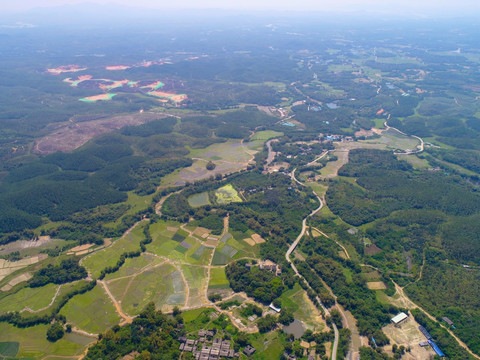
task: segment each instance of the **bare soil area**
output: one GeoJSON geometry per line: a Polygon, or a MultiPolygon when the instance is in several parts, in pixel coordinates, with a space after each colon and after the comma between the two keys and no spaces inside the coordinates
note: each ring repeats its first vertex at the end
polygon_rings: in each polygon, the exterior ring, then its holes
{"type": "Polygon", "coordinates": [[[41,154],[48,154],[56,152],[70,152],[81,146],[94,137],[117,130],[125,126],[131,126],[140,125],[167,116],[162,114],[146,113],[137,113],[139,114],[120,115],[91,121],[77,122],[73,119],[59,127],[52,133],[37,140],[32,151],[41,154]]]}

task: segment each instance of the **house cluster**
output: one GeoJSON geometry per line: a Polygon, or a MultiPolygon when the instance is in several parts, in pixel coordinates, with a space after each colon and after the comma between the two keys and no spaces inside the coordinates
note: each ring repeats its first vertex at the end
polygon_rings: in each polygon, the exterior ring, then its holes
{"type": "Polygon", "coordinates": [[[269,271],[273,273],[278,276],[279,274],[280,276],[282,272],[280,266],[269,260],[265,260],[267,261],[261,261],[256,264],[247,263],[246,262],[245,267],[249,268],[249,269],[255,266],[258,266],[260,270],[269,271]]]}
{"type": "Polygon", "coordinates": [[[217,360],[221,358],[230,358],[239,357],[240,354],[232,349],[230,340],[223,340],[219,338],[213,338],[213,343],[210,339],[216,334],[212,331],[206,330],[199,330],[198,335],[200,337],[198,340],[188,339],[185,337],[178,338],[181,343],[179,350],[186,352],[192,352],[196,360],[217,360]],[[199,349],[199,344],[202,344],[201,349],[199,349]]]}

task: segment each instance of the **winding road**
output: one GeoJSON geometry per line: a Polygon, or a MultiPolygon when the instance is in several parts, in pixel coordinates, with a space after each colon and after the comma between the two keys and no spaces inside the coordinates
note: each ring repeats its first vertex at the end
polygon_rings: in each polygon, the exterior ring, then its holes
{"type": "MultiPolygon", "coordinates": [[[[292,261],[291,262],[290,256],[297,246],[304,235],[306,231],[306,223],[308,218],[314,215],[323,208],[323,202],[321,198],[313,191],[319,202],[319,207],[315,209],[308,215],[303,219],[302,224],[302,229],[300,233],[296,239],[291,245],[287,251],[285,255],[286,260],[292,267],[297,276],[304,279],[308,287],[313,290],[306,279],[298,272],[298,270],[292,261]]],[[[336,324],[332,321],[332,325],[334,332],[334,342],[332,350],[332,355],[331,360],[337,360],[337,353],[339,338],[339,332],[336,324]]],[[[323,311],[328,315],[330,314],[329,310],[325,307],[318,296],[316,298],[318,302],[322,307],[323,311]]],[[[306,186],[294,177],[296,168],[292,171],[291,176],[292,180],[293,180],[302,186],[306,186]]]]}

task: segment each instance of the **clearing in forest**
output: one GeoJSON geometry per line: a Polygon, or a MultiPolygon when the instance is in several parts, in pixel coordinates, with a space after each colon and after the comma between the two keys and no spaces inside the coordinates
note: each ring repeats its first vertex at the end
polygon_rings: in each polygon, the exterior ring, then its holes
{"type": "Polygon", "coordinates": [[[209,199],[209,195],[208,192],[203,192],[201,193],[195,194],[189,197],[188,200],[190,206],[195,207],[199,207],[211,204],[209,199]]]}
{"type": "Polygon", "coordinates": [[[215,191],[216,198],[216,202],[219,204],[229,204],[233,202],[242,202],[242,199],[239,197],[238,193],[231,184],[228,184],[220,188],[215,191]]]}
{"type": "Polygon", "coordinates": [[[106,93],[108,94],[103,94],[87,97],[79,99],[79,101],[86,102],[106,101],[110,100],[118,94],[106,93]]]}

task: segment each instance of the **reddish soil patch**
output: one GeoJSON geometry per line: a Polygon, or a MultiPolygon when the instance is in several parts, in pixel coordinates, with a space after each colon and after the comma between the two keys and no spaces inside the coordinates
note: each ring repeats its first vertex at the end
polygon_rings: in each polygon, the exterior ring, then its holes
{"type": "Polygon", "coordinates": [[[379,282],[368,282],[366,283],[368,288],[371,290],[383,290],[387,288],[383,282],[381,281],[377,281],[379,282]]]}
{"type": "Polygon", "coordinates": [[[108,84],[100,84],[99,87],[100,89],[105,90],[110,90],[115,88],[120,87],[128,83],[130,81],[128,80],[122,80],[118,81],[113,81],[112,83],[108,84]]]}
{"type": "Polygon", "coordinates": [[[111,98],[109,94],[101,94],[97,95],[83,98],[85,100],[94,101],[105,100],[109,100],[111,98]]]}
{"type": "Polygon", "coordinates": [[[56,152],[70,152],[86,143],[87,141],[96,136],[117,130],[125,126],[136,125],[140,125],[151,121],[157,119],[165,117],[165,115],[148,113],[140,113],[129,115],[122,115],[89,121],[77,122],[73,118],[71,122],[67,122],[55,125],[55,131],[39,139],[34,146],[33,152],[41,154],[48,154],[56,152]]]}
{"type": "Polygon", "coordinates": [[[78,65],[65,65],[57,68],[55,68],[47,69],[47,72],[54,75],[58,75],[62,73],[69,72],[76,72],[85,70],[88,68],[83,68],[78,65]]]}
{"type": "Polygon", "coordinates": [[[372,245],[368,246],[364,249],[364,253],[367,255],[375,255],[381,252],[383,250],[379,248],[379,247],[374,244],[370,244],[372,245]]]}
{"type": "Polygon", "coordinates": [[[121,70],[125,70],[131,68],[130,66],[122,65],[114,65],[112,66],[106,66],[105,69],[111,71],[121,70]]]}

